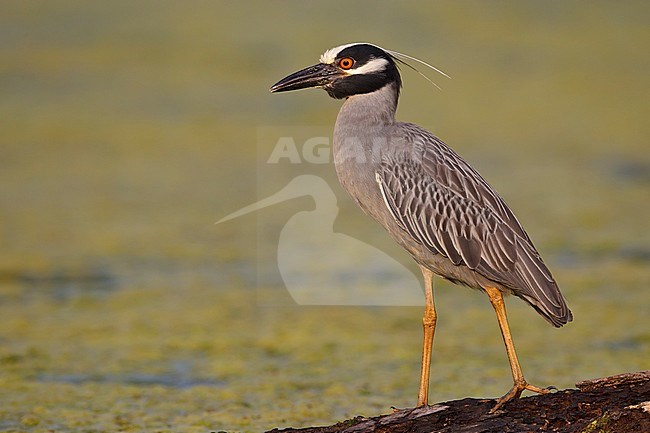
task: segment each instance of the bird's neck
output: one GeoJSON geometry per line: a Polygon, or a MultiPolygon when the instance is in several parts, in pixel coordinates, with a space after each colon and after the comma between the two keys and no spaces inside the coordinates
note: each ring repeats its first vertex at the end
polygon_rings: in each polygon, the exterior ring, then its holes
{"type": "Polygon", "coordinates": [[[380,162],[382,149],[389,139],[387,135],[395,121],[395,113],[400,90],[396,83],[391,83],[372,93],[355,95],[348,98],[343,105],[338,115],[334,132],[333,149],[334,163],[339,180],[344,188],[353,198],[366,196],[365,200],[356,200],[364,211],[377,219],[383,219],[382,215],[367,203],[383,203],[379,190],[376,186],[375,174],[376,166],[380,162]]]}
{"type": "Polygon", "coordinates": [[[395,116],[399,95],[399,88],[397,83],[393,82],[373,92],[364,94],[354,95],[347,98],[340,111],[337,120],[337,128],[344,123],[348,126],[353,126],[356,128],[364,128],[381,127],[395,122],[395,116]]]}

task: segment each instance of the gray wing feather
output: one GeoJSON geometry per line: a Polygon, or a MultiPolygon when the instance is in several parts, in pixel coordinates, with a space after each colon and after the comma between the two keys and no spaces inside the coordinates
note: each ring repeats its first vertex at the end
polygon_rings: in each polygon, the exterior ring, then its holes
{"type": "Polygon", "coordinates": [[[481,176],[448,146],[425,130],[410,124],[400,124],[412,144],[411,152],[383,156],[381,165],[376,175],[385,203],[398,225],[414,239],[435,254],[441,254],[457,266],[464,266],[506,287],[530,304],[553,325],[559,326],[571,320],[572,316],[550,272],[543,262],[527,234],[505,202],[481,176]]]}

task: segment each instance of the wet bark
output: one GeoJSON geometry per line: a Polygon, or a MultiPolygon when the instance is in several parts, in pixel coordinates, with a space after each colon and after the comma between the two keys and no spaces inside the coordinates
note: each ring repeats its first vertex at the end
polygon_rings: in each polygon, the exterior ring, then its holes
{"type": "Polygon", "coordinates": [[[511,401],[493,415],[489,413],[496,400],[467,398],[420,408],[399,410],[391,414],[368,418],[360,416],[331,426],[294,429],[272,430],[266,433],[354,433],[376,432],[399,433],[478,433],[536,432],[601,433],[609,432],[626,433],[650,432],[650,370],[636,373],[628,373],[609,377],[583,381],[576,384],[577,389],[568,389],[544,395],[536,395],[511,401]]]}

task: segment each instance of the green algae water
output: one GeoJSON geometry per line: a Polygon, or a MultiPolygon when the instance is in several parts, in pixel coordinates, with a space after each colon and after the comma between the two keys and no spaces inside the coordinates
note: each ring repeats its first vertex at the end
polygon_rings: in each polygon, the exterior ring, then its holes
{"type": "MultiPolygon", "coordinates": [[[[288,73],[316,62],[323,50],[346,42],[367,41],[419,57],[446,71],[453,80],[431,76],[442,88],[441,92],[406,68],[398,118],[419,123],[437,134],[480,170],[512,207],[554,273],[576,319],[558,331],[517,298],[507,300],[512,331],[526,378],[537,386],[570,387],[580,379],[648,369],[650,356],[650,225],[650,158],[648,23],[650,9],[645,3],[447,2],[338,2],[323,4],[224,2],[166,3],[3,2],[0,11],[0,432],[211,432],[256,432],[275,427],[325,424],[357,415],[376,415],[416,404],[421,346],[421,307],[296,306],[282,284],[275,259],[281,230],[292,215],[315,208],[308,198],[298,198],[216,226],[213,222],[280,189],[297,169],[323,177],[337,196],[339,211],[333,230],[365,241],[412,268],[407,257],[339,189],[331,163],[294,167],[268,165],[259,131],[296,131],[299,126],[330,135],[340,103],[320,91],[271,96],[267,88],[288,73]]],[[[510,372],[493,311],[484,295],[440,281],[436,283],[438,318],[431,373],[431,403],[460,397],[500,397],[511,385],[510,372]]],[[[387,281],[379,271],[357,282],[367,290],[387,281]]],[[[342,278],[355,278],[353,266],[330,271],[342,278]]],[[[321,271],[318,263],[302,263],[307,270],[321,271]]],[[[323,258],[340,252],[322,251],[323,258]]]]}

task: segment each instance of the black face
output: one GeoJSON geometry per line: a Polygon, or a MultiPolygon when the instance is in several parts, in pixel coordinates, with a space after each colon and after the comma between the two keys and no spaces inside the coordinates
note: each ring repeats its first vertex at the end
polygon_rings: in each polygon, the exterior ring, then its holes
{"type": "Polygon", "coordinates": [[[392,56],[381,49],[375,46],[367,44],[359,44],[345,48],[337,54],[334,64],[341,68],[345,68],[344,59],[352,59],[353,63],[352,68],[346,68],[352,74],[340,76],[333,80],[327,85],[323,87],[331,97],[339,99],[358,94],[370,93],[378,90],[388,84],[396,83],[398,92],[401,87],[401,78],[396,64],[392,56]],[[383,68],[365,73],[354,74],[353,72],[358,69],[370,64],[377,59],[383,59],[387,61],[383,68]]]}
{"type": "Polygon", "coordinates": [[[355,95],[373,92],[389,84],[394,83],[398,92],[401,87],[401,79],[397,66],[393,57],[382,49],[368,44],[357,44],[345,48],[338,53],[332,63],[320,63],[297,72],[286,77],[271,87],[271,92],[278,92],[313,87],[320,87],[327,91],[331,97],[339,99],[355,95]]]}

